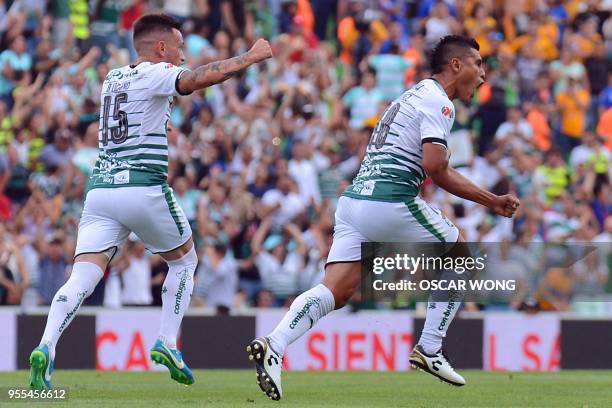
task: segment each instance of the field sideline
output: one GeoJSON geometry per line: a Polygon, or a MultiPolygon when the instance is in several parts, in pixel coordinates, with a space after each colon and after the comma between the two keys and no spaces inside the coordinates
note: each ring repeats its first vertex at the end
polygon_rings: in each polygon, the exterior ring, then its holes
{"type": "MultiPolygon", "coordinates": [[[[86,370],[60,370],[53,375],[56,387],[68,387],[70,391],[70,403],[57,403],[50,406],[107,407],[162,407],[193,406],[216,407],[352,407],[505,407],[609,407],[612,400],[611,382],[612,371],[565,371],[557,373],[489,373],[477,370],[461,370],[469,383],[461,389],[446,385],[421,372],[393,373],[355,372],[292,372],[285,374],[283,384],[285,395],[281,402],[273,402],[263,395],[255,383],[254,370],[195,370],[196,382],[192,387],[181,386],[171,381],[167,373],[101,372],[86,370]]],[[[22,387],[27,384],[28,373],[24,371],[0,373],[0,385],[5,393],[8,386],[22,387]]],[[[0,400],[1,407],[23,407],[35,404],[7,403],[4,395],[0,400]]]]}

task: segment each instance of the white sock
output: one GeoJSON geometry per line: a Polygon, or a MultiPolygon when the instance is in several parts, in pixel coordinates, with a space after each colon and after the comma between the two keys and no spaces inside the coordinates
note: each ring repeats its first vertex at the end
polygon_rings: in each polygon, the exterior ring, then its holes
{"type": "Polygon", "coordinates": [[[62,333],[68,326],[75,316],[77,311],[84,299],[88,297],[93,291],[103,275],[102,269],[94,263],[86,262],[78,262],[73,265],[72,272],[68,280],[58,291],[55,295],[51,304],[45,329],[41,340],[41,344],[48,344],[50,355],[52,360],[55,356],[55,350],[57,342],[62,333]]]}
{"type": "Polygon", "coordinates": [[[170,348],[176,348],[176,341],[183,316],[189,306],[194,285],[193,279],[198,260],[194,247],[188,253],[178,260],[168,261],[169,269],[168,273],[162,288],[162,312],[159,336],[170,348]]]}
{"type": "MultiPolygon", "coordinates": [[[[457,311],[461,305],[461,301],[464,293],[461,291],[448,290],[450,291],[436,291],[431,294],[423,330],[418,343],[427,354],[434,354],[438,352],[442,346],[443,339],[445,338],[448,328],[455,316],[457,311]],[[439,301],[445,298],[449,301],[439,301]]],[[[448,280],[457,279],[457,275],[455,273],[448,271],[439,279],[444,279],[448,280]]]]}
{"type": "Polygon", "coordinates": [[[287,346],[292,343],[308,331],[321,318],[334,310],[335,302],[332,292],[322,284],[320,284],[303,293],[295,299],[291,305],[289,310],[278,325],[268,337],[272,344],[273,349],[282,356],[287,346]]]}

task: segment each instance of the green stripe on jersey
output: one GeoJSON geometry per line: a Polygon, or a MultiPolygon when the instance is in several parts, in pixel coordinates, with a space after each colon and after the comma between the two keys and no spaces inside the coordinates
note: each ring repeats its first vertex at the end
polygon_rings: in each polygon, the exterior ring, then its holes
{"type": "Polygon", "coordinates": [[[134,154],[136,155],[132,155],[120,157],[115,158],[118,160],[124,161],[129,160],[157,160],[167,162],[168,158],[169,157],[165,155],[145,154],[134,154]]]}
{"type": "MultiPolygon", "coordinates": [[[[369,152],[367,153],[368,155],[377,156],[387,155],[394,159],[397,159],[399,165],[400,164],[405,164],[402,162],[408,162],[412,164],[418,168],[422,173],[423,171],[423,167],[417,162],[404,156],[391,152],[379,151],[381,152],[369,152]]],[[[375,157],[372,159],[377,160],[378,158],[379,157],[375,157]]]]}
{"type": "Polygon", "coordinates": [[[382,180],[365,180],[374,182],[374,189],[369,194],[363,194],[365,182],[355,182],[344,191],[342,195],[354,198],[372,201],[395,202],[404,202],[408,200],[411,200],[418,195],[419,190],[418,186],[388,181],[382,180]]]}
{"type": "Polygon", "coordinates": [[[112,152],[110,153],[119,152],[139,149],[149,149],[168,150],[168,147],[166,145],[148,144],[140,144],[138,145],[129,146],[107,149],[104,150],[107,152],[112,152]]]}

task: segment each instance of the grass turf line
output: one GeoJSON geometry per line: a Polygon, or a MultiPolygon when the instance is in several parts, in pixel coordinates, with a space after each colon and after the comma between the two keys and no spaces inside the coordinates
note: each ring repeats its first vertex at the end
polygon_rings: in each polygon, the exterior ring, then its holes
{"type": "MultiPolygon", "coordinates": [[[[266,398],[256,385],[255,370],[195,370],[196,383],[188,388],[171,380],[168,372],[99,372],[87,370],[59,370],[54,373],[53,382],[56,387],[69,387],[70,399],[67,403],[54,403],[49,407],[175,407],[183,405],[213,407],[263,407],[267,406],[288,407],[368,407],[544,407],[608,407],[612,405],[611,371],[566,371],[555,373],[492,373],[475,370],[460,370],[469,383],[464,387],[458,388],[446,385],[429,375],[419,372],[290,372],[283,375],[284,398],[278,403],[266,398]]],[[[8,387],[25,387],[28,383],[28,371],[0,373],[0,383],[4,393],[8,387]]],[[[0,400],[0,407],[41,406],[37,403],[8,403],[5,395],[0,400]]]]}

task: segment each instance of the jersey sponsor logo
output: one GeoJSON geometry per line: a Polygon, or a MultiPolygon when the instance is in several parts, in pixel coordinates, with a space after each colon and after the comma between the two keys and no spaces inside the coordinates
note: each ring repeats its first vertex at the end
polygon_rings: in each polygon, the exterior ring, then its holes
{"type": "Polygon", "coordinates": [[[169,63],[165,65],[165,69],[170,69],[174,68],[174,65],[170,63],[169,63]]]}
{"type": "Polygon", "coordinates": [[[124,73],[119,70],[112,70],[105,78],[106,81],[118,80],[126,78],[131,78],[137,75],[138,75],[139,71],[137,70],[132,70],[128,72],[124,73]]]}
{"type": "Polygon", "coordinates": [[[124,170],[114,175],[114,184],[128,184],[130,180],[130,174],[129,170],[124,170]]]}
{"type": "Polygon", "coordinates": [[[450,107],[444,106],[445,107],[442,107],[441,112],[445,117],[446,115],[449,119],[453,119],[454,117],[454,112],[452,108],[450,107]]]}
{"type": "Polygon", "coordinates": [[[364,181],[362,190],[361,190],[360,194],[363,195],[369,196],[373,195],[373,194],[375,187],[376,182],[372,180],[366,180],[368,181],[364,181]]]}

